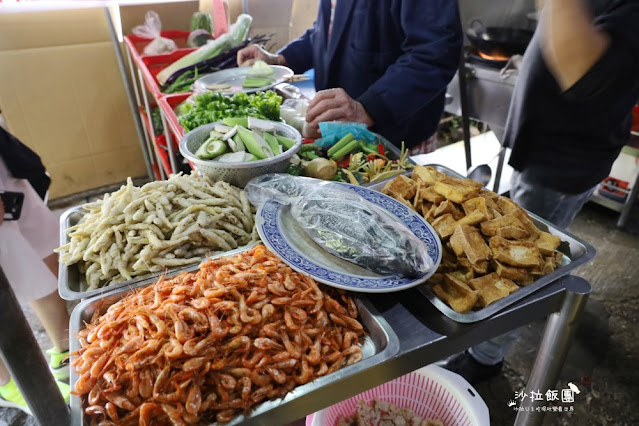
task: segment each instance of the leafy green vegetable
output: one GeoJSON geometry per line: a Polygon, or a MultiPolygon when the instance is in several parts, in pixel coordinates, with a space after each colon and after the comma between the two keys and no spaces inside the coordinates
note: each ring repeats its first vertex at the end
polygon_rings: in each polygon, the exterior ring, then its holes
{"type": "Polygon", "coordinates": [[[279,110],[282,98],[272,91],[254,93],[252,94],[238,93],[231,97],[225,96],[218,93],[206,92],[195,96],[193,103],[187,103],[182,106],[178,119],[180,124],[187,131],[191,130],[206,124],[224,120],[228,124],[232,126],[238,123],[232,124],[225,119],[249,116],[269,120],[279,121],[279,110]]]}
{"type": "Polygon", "coordinates": [[[229,50],[243,42],[247,38],[252,19],[251,15],[241,14],[232,28],[230,32],[222,35],[218,38],[183,57],[179,59],[157,74],[157,79],[160,84],[164,85],[169,77],[177,71],[184,68],[195,64],[204,60],[209,59],[229,50]]]}
{"type": "Polygon", "coordinates": [[[214,28],[212,16],[208,13],[198,11],[193,14],[191,18],[190,31],[194,31],[200,29],[206,30],[207,32],[212,33],[214,28]]]}
{"type": "Polygon", "coordinates": [[[156,107],[152,109],[152,121],[153,131],[155,135],[161,135],[164,133],[164,129],[161,114],[159,107],[156,107]]]}

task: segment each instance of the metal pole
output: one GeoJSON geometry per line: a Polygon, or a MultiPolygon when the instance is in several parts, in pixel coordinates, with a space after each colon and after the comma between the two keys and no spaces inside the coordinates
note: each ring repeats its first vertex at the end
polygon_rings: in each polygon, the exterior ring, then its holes
{"type": "MultiPolygon", "coordinates": [[[[567,354],[582,311],[589,294],[590,286],[583,278],[572,276],[568,279],[580,281],[584,291],[575,291],[567,289],[560,311],[553,314],[548,318],[546,328],[526,388],[526,392],[529,396],[532,391],[540,391],[543,395],[548,390],[553,388],[556,384],[567,354]]],[[[515,426],[536,426],[541,425],[545,413],[541,410],[537,412],[532,410],[536,404],[531,397],[525,397],[520,406],[524,411],[519,411],[515,421],[515,426]],[[528,407],[529,411],[524,410],[528,407]]]]}
{"type": "Polygon", "coordinates": [[[470,120],[468,116],[469,107],[468,103],[467,80],[465,62],[465,56],[462,50],[462,53],[458,70],[458,75],[460,98],[460,103],[462,118],[462,126],[464,143],[464,147],[466,163],[466,169],[468,170],[472,167],[470,132],[470,120]]]}
{"type": "Polygon", "coordinates": [[[621,211],[621,213],[617,223],[617,227],[621,227],[625,226],[627,220],[631,209],[635,201],[639,195],[639,189],[638,191],[639,183],[639,175],[637,178],[633,187],[628,195],[624,205],[621,211]]]}
{"type": "Polygon", "coordinates": [[[498,164],[496,169],[494,185],[493,186],[493,191],[498,194],[499,194],[500,181],[501,179],[504,162],[505,160],[506,148],[502,145],[500,149],[498,160],[498,164]]]}
{"type": "Polygon", "coordinates": [[[147,115],[147,119],[149,123],[149,127],[148,131],[150,132],[149,137],[151,138],[153,146],[157,161],[158,167],[160,174],[162,180],[165,180],[168,174],[166,173],[159,151],[161,149],[158,145],[156,141],[156,136],[154,132],[153,125],[151,110],[147,92],[143,76],[141,71],[138,67],[138,78],[141,88],[144,105],[145,110],[147,115]]]}
{"type": "Polygon", "coordinates": [[[30,328],[19,304],[1,267],[0,268],[0,298],[2,305],[0,312],[0,324],[3,324],[3,330],[0,334],[0,355],[15,381],[29,407],[40,425],[65,425],[70,424],[69,411],[50,371],[47,363],[30,328]]]}
{"type": "Polygon", "coordinates": [[[138,134],[138,141],[142,150],[144,160],[148,176],[150,180],[155,180],[155,178],[148,153],[145,146],[145,139],[136,103],[132,94],[132,90],[131,85],[127,76],[127,73],[119,43],[108,7],[104,7],[108,26],[113,44],[117,62],[124,85],[137,134],[138,134]]]}

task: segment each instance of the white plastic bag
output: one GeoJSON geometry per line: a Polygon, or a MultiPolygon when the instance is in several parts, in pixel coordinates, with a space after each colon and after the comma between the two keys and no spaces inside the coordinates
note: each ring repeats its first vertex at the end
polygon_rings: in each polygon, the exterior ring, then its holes
{"type": "Polygon", "coordinates": [[[334,255],[374,272],[384,275],[395,275],[405,277],[416,277],[424,274],[434,266],[432,260],[428,255],[428,247],[404,225],[394,220],[373,204],[347,189],[341,184],[303,177],[297,177],[286,174],[267,174],[252,179],[245,187],[251,203],[257,207],[269,200],[274,200],[282,204],[291,205],[292,216],[311,238],[325,250],[334,255]]]}
{"type": "Polygon", "coordinates": [[[176,43],[172,40],[167,38],[161,37],[161,31],[162,27],[159,15],[154,11],[148,11],[145,16],[145,24],[143,25],[137,26],[132,30],[134,34],[140,37],[149,38],[154,40],[146,46],[143,51],[144,55],[155,55],[169,53],[177,49],[176,43]]]}
{"type": "Polygon", "coordinates": [[[286,99],[280,107],[280,113],[283,120],[288,124],[295,128],[301,133],[303,137],[309,137],[311,133],[306,120],[306,116],[309,104],[309,99],[286,99]]]}

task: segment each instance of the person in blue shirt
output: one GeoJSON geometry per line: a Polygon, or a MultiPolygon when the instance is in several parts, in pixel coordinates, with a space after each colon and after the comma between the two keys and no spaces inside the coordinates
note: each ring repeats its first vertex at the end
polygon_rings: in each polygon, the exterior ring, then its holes
{"type": "Polygon", "coordinates": [[[310,104],[306,119],[312,129],[317,135],[320,121],[344,121],[364,123],[397,145],[404,141],[409,148],[425,141],[435,132],[443,110],[446,88],[457,69],[461,54],[462,34],[457,1],[445,0],[381,0],[374,2],[362,0],[320,0],[317,19],[313,27],[273,55],[257,45],[252,45],[238,52],[238,64],[242,66],[250,65],[259,59],[271,64],[287,65],[296,73],[302,73],[313,67],[315,71],[315,86],[318,93],[310,104]]]}

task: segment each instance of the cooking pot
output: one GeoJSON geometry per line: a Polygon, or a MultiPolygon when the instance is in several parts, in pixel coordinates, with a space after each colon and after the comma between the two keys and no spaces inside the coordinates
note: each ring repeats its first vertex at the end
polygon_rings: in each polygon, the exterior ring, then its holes
{"type": "Polygon", "coordinates": [[[517,54],[523,54],[533,35],[533,31],[522,29],[502,27],[485,27],[481,21],[474,19],[467,30],[466,34],[472,46],[478,49],[483,54],[495,57],[503,57],[508,58],[517,54]]]}

